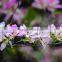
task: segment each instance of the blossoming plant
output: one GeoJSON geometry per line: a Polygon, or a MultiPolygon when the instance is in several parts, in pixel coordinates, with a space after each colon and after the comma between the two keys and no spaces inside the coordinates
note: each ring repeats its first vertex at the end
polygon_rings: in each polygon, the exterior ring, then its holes
{"type": "Polygon", "coordinates": [[[0,8],[0,12],[6,14],[5,21],[9,19],[11,16],[12,14],[13,16],[13,14],[17,8],[18,6],[18,4],[16,0],[4,0],[6,1],[2,0],[1,0],[2,6],[2,8],[0,8]]]}
{"type": "Polygon", "coordinates": [[[51,40],[53,44],[60,43],[62,42],[62,34],[61,27],[62,29],[61,25],[57,30],[56,27],[53,25],[51,25],[50,30],[52,28],[51,32],[50,33],[51,40]]]}
{"type": "MultiPolygon", "coordinates": [[[[10,45],[11,46],[11,49],[15,45],[13,43],[14,39],[16,44],[17,42],[29,42],[29,43],[34,43],[35,44],[37,40],[36,39],[38,39],[38,41],[39,43],[42,43],[43,47],[45,44],[44,44],[43,40],[41,41],[42,36],[41,36],[41,30],[40,30],[40,27],[33,27],[33,30],[30,31],[29,29],[26,28],[26,26],[24,25],[23,26],[17,27],[17,25],[15,24],[14,25],[11,25],[9,24],[7,25],[7,27],[5,27],[5,29],[3,30],[3,34],[2,35],[3,35],[3,39],[2,39],[2,42],[0,48],[1,51],[5,49],[7,45],[10,45]],[[17,41],[17,37],[19,37],[17,41]],[[16,40],[15,40],[16,37],[16,40]],[[40,42],[39,41],[40,41],[40,42]]],[[[35,46],[36,46],[36,45],[35,46]]]]}
{"type": "Polygon", "coordinates": [[[54,9],[60,7],[58,6],[59,0],[35,0],[33,4],[32,5],[33,7],[43,9],[48,8],[48,10],[52,11],[56,10],[54,9]]]}
{"type": "MultiPolygon", "coordinates": [[[[7,26],[4,31],[3,33],[4,37],[3,36],[1,47],[0,45],[0,50],[3,50],[7,47],[5,46],[9,44],[12,48],[13,46],[13,44],[12,43],[15,38],[16,37],[20,37],[19,40],[20,38],[19,42],[24,41],[22,42],[29,41],[29,38],[26,36],[27,34],[26,26],[25,25],[21,26],[18,28],[16,24],[12,25],[7,25],[7,26]],[[25,38],[23,38],[24,35],[25,38]]],[[[18,42],[17,40],[16,42],[18,42]]]]}
{"type": "Polygon", "coordinates": [[[27,27],[24,24],[22,25],[23,26],[17,27],[17,25],[15,24],[13,25],[8,24],[6,28],[4,23],[0,24],[0,43],[1,43],[0,49],[1,51],[5,49],[7,45],[10,45],[12,47],[14,46],[13,41],[15,41],[15,45],[17,42],[24,42],[25,43],[25,42],[34,43],[35,44],[36,43],[36,39],[38,39],[38,42],[42,44],[43,48],[46,48],[46,46],[48,46],[49,43],[51,43],[51,44],[56,44],[56,43],[59,43],[62,42],[62,26],[59,27],[59,29],[56,29],[56,28],[54,24],[52,24],[48,26],[48,29],[47,30],[43,30],[43,31],[40,29],[40,27],[33,27],[33,29],[32,30],[27,29],[27,27]],[[17,38],[18,38],[18,41],[17,38]],[[18,37],[19,37],[19,38],[18,37]],[[16,40],[15,39],[16,39],[16,40]],[[40,42],[39,41],[40,41],[40,42]]]}

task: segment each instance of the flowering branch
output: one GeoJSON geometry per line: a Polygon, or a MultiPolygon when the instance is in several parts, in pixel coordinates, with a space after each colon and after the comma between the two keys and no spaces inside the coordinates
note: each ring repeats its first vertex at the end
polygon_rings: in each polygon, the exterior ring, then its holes
{"type": "MultiPolygon", "coordinates": [[[[37,37],[42,44],[43,46],[44,47],[50,43],[51,43],[51,41],[52,39],[52,42],[59,41],[57,42],[62,41],[62,28],[60,25],[59,29],[56,29],[55,25],[54,27],[54,24],[47,26],[49,27],[45,30],[41,30],[40,27],[33,27],[33,29],[32,30],[26,29],[28,28],[24,25],[23,25],[18,28],[16,24],[12,25],[7,25],[7,27],[5,27],[1,25],[1,28],[4,28],[2,29],[0,29],[1,30],[3,31],[1,32],[0,33],[1,34],[0,39],[1,37],[2,36],[3,36],[1,40],[0,41],[1,43],[2,41],[1,47],[0,45],[0,50],[3,50],[6,46],[8,43],[9,43],[12,48],[12,42],[14,41],[11,41],[15,39],[15,37],[20,37],[19,40],[20,38],[19,42],[23,41],[24,42],[34,43],[36,41],[37,37]],[[41,39],[43,40],[40,40],[41,39]]],[[[18,41],[17,39],[16,42],[18,41]]]]}

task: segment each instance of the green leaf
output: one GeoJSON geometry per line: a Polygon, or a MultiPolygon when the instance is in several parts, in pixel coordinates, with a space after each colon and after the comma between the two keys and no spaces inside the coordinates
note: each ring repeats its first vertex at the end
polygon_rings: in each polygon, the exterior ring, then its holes
{"type": "Polygon", "coordinates": [[[26,38],[19,40],[25,42],[29,42],[29,38],[25,37],[26,38]]]}
{"type": "Polygon", "coordinates": [[[36,15],[36,11],[34,9],[30,8],[29,7],[25,18],[26,20],[30,20],[30,21],[34,19],[36,15]]]}
{"type": "Polygon", "coordinates": [[[62,10],[55,10],[54,14],[61,14],[62,12],[62,10]]]}
{"type": "Polygon", "coordinates": [[[32,21],[36,16],[36,11],[34,9],[30,8],[29,7],[26,15],[24,19],[25,21],[23,22],[27,25],[25,26],[30,26],[30,24],[32,21]]]}
{"type": "Polygon", "coordinates": [[[39,52],[35,52],[35,57],[38,61],[42,60],[44,56],[43,53],[38,51],[39,52]]]}

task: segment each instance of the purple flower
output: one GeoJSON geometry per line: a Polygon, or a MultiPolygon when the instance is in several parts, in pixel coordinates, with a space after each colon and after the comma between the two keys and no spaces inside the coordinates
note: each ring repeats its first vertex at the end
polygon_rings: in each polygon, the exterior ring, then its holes
{"type": "Polygon", "coordinates": [[[4,32],[6,36],[8,36],[12,35],[13,30],[12,29],[10,25],[7,25],[5,32],[4,32]]]}
{"type": "Polygon", "coordinates": [[[3,8],[8,9],[12,7],[12,5],[13,7],[15,3],[16,5],[16,0],[10,0],[8,1],[3,4],[3,8]]]}
{"type": "Polygon", "coordinates": [[[31,5],[36,8],[40,8],[41,9],[42,8],[41,4],[42,6],[43,1],[39,0],[35,0],[35,2],[31,5]]]}
{"type": "Polygon", "coordinates": [[[62,8],[62,5],[56,5],[55,9],[56,8],[62,8]]]}
{"type": "Polygon", "coordinates": [[[19,30],[19,34],[16,36],[21,36],[21,37],[26,35],[27,33],[27,29],[25,25],[21,26],[20,26],[19,30]]]}
{"type": "Polygon", "coordinates": [[[35,2],[31,5],[34,7],[42,9],[48,8],[48,10],[54,10],[57,6],[59,2],[59,0],[35,0],[35,2]]]}
{"type": "Polygon", "coordinates": [[[16,24],[12,25],[11,27],[13,31],[18,30],[18,28],[16,24]]]}
{"type": "Polygon", "coordinates": [[[1,22],[0,25],[0,42],[2,42],[4,36],[3,31],[4,33],[5,23],[6,22],[1,22]]]}
{"type": "Polygon", "coordinates": [[[24,8],[20,9],[22,10],[18,9],[17,9],[13,16],[14,20],[19,20],[24,17],[26,13],[26,9],[24,8]]]}
{"type": "Polygon", "coordinates": [[[11,26],[9,25],[7,25],[7,27],[5,31],[5,35],[7,36],[16,35],[18,32],[18,28],[16,24],[15,24],[11,26]]]}
{"type": "Polygon", "coordinates": [[[62,33],[62,23],[61,26],[59,28],[59,32],[62,33]]]}
{"type": "Polygon", "coordinates": [[[54,24],[52,24],[48,26],[48,30],[53,33],[54,33],[56,32],[56,28],[54,24]]]}
{"type": "Polygon", "coordinates": [[[2,43],[0,47],[1,52],[2,51],[6,48],[6,44],[4,43],[2,43]]]}
{"type": "Polygon", "coordinates": [[[42,38],[45,43],[48,44],[50,43],[51,39],[50,37],[45,37],[43,38],[42,38]]]}
{"type": "Polygon", "coordinates": [[[47,4],[51,6],[56,6],[59,2],[59,0],[48,0],[47,4]]]}
{"type": "Polygon", "coordinates": [[[18,35],[16,35],[21,37],[26,35],[26,31],[24,30],[20,30],[18,35]]]}

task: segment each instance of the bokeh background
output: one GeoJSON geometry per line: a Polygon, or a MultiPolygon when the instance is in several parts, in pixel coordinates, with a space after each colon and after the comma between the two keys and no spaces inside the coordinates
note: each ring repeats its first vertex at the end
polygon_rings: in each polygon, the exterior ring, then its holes
{"type": "MultiPolygon", "coordinates": [[[[5,22],[6,27],[8,23],[9,24],[17,24],[18,27],[21,25],[25,24],[28,28],[31,28],[35,26],[39,27],[43,28],[41,27],[46,27],[51,24],[53,24],[57,27],[59,27],[62,23],[62,0],[50,0],[48,1],[52,1],[54,2],[49,2],[45,0],[44,1],[43,3],[42,0],[0,0],[0,23],[5,22]]],[[[62,62],[62,49],[61,47],[55,48],[51,48],[49,47],[45,50],[44,51],[41,45],[39,41],[38,43],[37,41],[33,44],[28,44],[30,45],[20,44],[22,45],[18,44],[13,46],[15,47],[11,48],[10,47],[8,44],[7,47],[2,51],[0,51],[0,62],[62,62]]]]}

